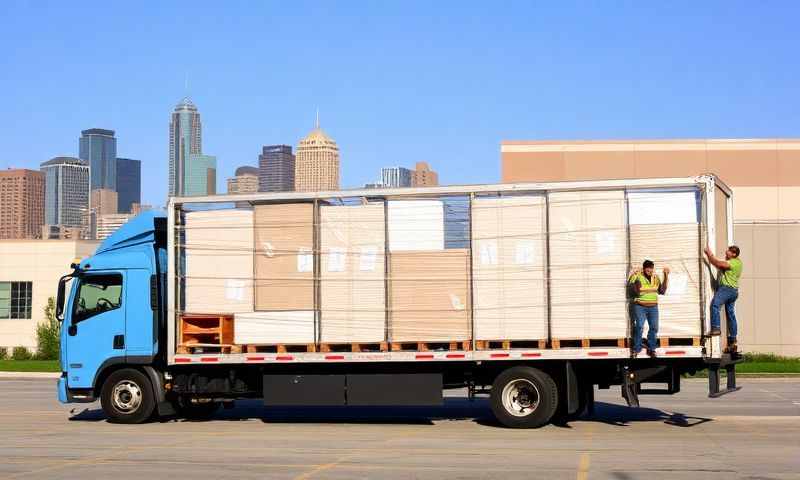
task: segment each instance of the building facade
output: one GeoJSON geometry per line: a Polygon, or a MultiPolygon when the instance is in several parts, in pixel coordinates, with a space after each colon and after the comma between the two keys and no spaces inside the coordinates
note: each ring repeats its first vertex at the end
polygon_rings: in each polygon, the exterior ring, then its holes
{"type": "Polygon", "coordinates": [[[114,214],[97,214],[95,220],[95,240],[102,240],[106,239],[129,220],[134,216],[131,214],[112,213],[114,214]]]}
{"type": "Polygon", "coordinates": [[[585,141],[506,141],[501,144],[501,174],[503,182],[535,182],[627,178],[679,177],[714,173],[733,189],[734,243],[740,246],[744,265],[737,304],[740,345],[748,351],[776,353],[781,355],[800,356],[800,317],[792,303],[793,293],[800,289],[800,204],[800,139],[735,139],[727,140],[585,141]]]}
{"type": "Polygon", "coordinates": [[[57,230],[73,228],[80,228],[82,215],[89,207],[90,170],[87,162],[73,157],[56,157],[41,164],[41,170],[45,176],[45,216],[44,220],[45,224],[57,230]]]}
{"type": "Polygon", "coordinates": [[[70,272],[69,265],[77,258],[83,258],[91,255],[99,242],[76,240],[0,240],[0,347],[12,348],[18,346],[23,346],[33,350],[36,346],[36,325],[45,320],[44,309],[49,298],[55,297],[59,278],[70,272]]]}
{"type": "Polygon", "coordinates": [[[413,174],[412,170],[402,167],[385,167],[381,169],[382,186],[391,187],[412,187],[412,178],[413,174]]]}
{"type": "Polygon", "coordinates": [[[319,126],[318,120],[316,126],[306,137],[300,141],[296,150],[295,190],[305,192],[339,190],[340,166],[339,149],[335,141],[324,132],[319,126]]]}
{"type": "Polygon", "coordinates": [[[45,175],[39,171],[24,169],[11,169],[0,171],[0,239],[27,239],[40,238],[44,221],[45,175]]]}
{"type": "Polygon", "coordinates": [[[139,160],[124,158],[116,158],[116,179],[118,199],[117,211],[121,213],[127,213],[131,212],[132,205],[141,203],[141,161],[139,160]]]}
{"type": "Polygon", "coordinates": [[[90,208],[98,214],[113,214],[118,213],[117,206],[118,208],[118,194],[116,191],[108,189],[95,189],[91,190],[90,208]]]}
{"type": "Polygon", "coordinates": [[[415,168],[412,172],[411,186],[415,187],[438,186],[439,184],[438,173],[432,170],[427,162],[416,162],[415,168]]]}
{"type": "Polygon", "coordinates": [[[236,169],[234,177],[227,179],[227,193],[231,194],[254,193],[259,192],[259,168],[248,166],[243,166],[236,169]]]}
{"type": "Polygon", "coordinates": [[[178,104],[171,115],[169,153],[169,196],[181,196],[185,194],[185,188],[187,168],[187,164],[190,160],[190,155],[200,155],[202,151],[202,130],[199,112],[197,108],[187,96],[178,104]]]}
{"type": "Polygon", "coordinates": [[[185,180],[183,194],[185,196],[199,196],[212,195],[216,193],[216,156],[197,154],[190,154],[186,165],[185,180]]]}
{"type": "Polygon", "coordinates": [[[79,141],[79,158],[89,164],[91,179],[90,185],[91,189],[103,188],[116,190],[116,150],[117,144],[114,130],[93,128],[82,131],[79,141]]]}
{"type": "Polygon", "coordinates": [[[269,145],[262,147],[262,152],[258,157],[259,165],[258,169],[259,185],[259,191],[264,192],[269,192],[292,191],[295,189],[295,176],[296,160],[295,156],[292,152],[292,147],[288,145],[269,145]]]}

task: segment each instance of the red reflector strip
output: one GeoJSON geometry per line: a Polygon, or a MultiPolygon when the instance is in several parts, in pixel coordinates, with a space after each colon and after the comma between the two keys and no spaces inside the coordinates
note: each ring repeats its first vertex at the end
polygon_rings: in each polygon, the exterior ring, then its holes
{"type": "Polygon", "coordinates": [[[591,356],[607,356],[609,352],[605,351],[600,351],[602,352],[589,352],[588,355],[591,356]]]}
{"type": "Polygon", "coordinates": [[[506,353],[494,353],[490,355],[490,358],[506,358],[510,356],[510,354],[506,353]]]}
{"type": "Polygon", "coordinates": [[[668,355],[683,355],[687,353],[683,350],[671,350],[664,352],[668,355]]]}
{"type": "Polygon", "coordinates": [[[465,358],[465,354],[448,354],[447,353],[446,358],[465,358]]]}
{"type": "Polygon", "coordinates": [[[325,358],[327,360],[344,360],[344,356],[342,355],[326,355],[325,358]]]}
{"type": "Polygon", "coordinates": [[[529,353],[522,353],[522,357],[541,357],[541,353],[538,353],[533,352],[529,353]]]}
{"type": "Polygon", "coordinates": [[[245,358],[248,361],[264,361],[266,357],[262,356],[249,356],[245,358]]]}
{"type": "Polygon", "coordinates": [[[276,360],[281,361],[289,361],[293,360],[293,356],[289,355],[285,356],[276,356],[276,360]]]}
{"type": "Polygon", "coordinates": [[[201,362],[207,362],[205,363],[212,362],[216,362],[220,359],[216,357],[202,357],[201,360],[201,362]]]}
{"type": "Polygon", "coordinates": [[[417,354],[415,358],[418,359],[433,359],[435,355],[431,354],[417,354]]]}
{"type": "Polygon", "coordinates": [[[190,363],[192,359],[188,358],[176,358],[174,359],[175,363],[190,363]]]}

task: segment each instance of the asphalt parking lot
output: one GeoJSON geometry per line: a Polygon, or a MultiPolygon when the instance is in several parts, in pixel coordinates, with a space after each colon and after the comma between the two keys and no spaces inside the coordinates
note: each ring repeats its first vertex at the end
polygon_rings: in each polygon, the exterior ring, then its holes
{"type": "Polygon", "coordinates": [[[642,397],[642,409],[625,408],[618,389],[597,392],[597,415],[562,426],[550,426],[536,430],[509,430],[494,424],[486,402],[450,396],[442,408],[365,409],[359,408],[266,410],[255,401],[238,403],[235,409],[223,410],[210,421],[197,422],[176,420],[133,426],[106,423],[98,404],[62,406],[55,399],[54,379],[0,379],[0,478],[112,478],[116,479],[209,478],[307,479],[316,478],[492,478],[603,479],[722,478],[800,479],[800,379],[740,379],[744,390],[715,400],[707,399],[704,381],[686,381],[679,395],[642,397]]]}

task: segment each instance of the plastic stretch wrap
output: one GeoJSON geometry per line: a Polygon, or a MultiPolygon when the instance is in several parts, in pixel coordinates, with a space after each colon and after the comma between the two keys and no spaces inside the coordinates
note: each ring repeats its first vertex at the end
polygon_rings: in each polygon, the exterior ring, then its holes
{"type": "Polygon", "coordinates": [[[249,210],[212,210],[189,212],[185,214],[185,239],[183,247],[185,251],[185,297],[184,311],[194,313],[231,313],[251,311],[253,304],[253,212],[249,210]]]}
{"type": "Polygon", "coordinates": [[[545,202],[543,196],[514,196],[495,198],[478,198],[474,200],[472,211],[473,259],[473,289],[475,338],[479,340],[535,340],[547,338],[547,328],[545,262],[545,202]]]}
{"type": "Polygon", "coordinates": [[[390,251],[417,251],[440,250],[444,249],[445,240],[444,221],[444,203],[439,200],[390,200],[388,204],[388,221],[389,247],[390,251]]]}
{"type": "Polygon", "coordinates": [[[385,338],[386,312],[384,276],[385,272],[385,238],[384,207],[382,203],[351,206],[320,206],[321,253],[320,264],[320,281],[321,309],[320,324],[321,342],[329,343],[346,342],[382,342],[385,338]]]}
{"type": "Polygon", "coordinates": [[[315,312],[311,311],[285,311],[234,313],[234,340],[235,344],[251,345],[266,344],[310,344],[315,342],[315,330],[314,326],[315,312]]]}

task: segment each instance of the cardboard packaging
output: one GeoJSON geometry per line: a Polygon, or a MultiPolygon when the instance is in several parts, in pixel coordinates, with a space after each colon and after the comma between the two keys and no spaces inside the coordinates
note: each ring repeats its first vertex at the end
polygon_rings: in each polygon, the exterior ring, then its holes
{"type": "Polygon", "coordinates": [[[386,312],[384,275],[385,277],[385,240],[384,207],[382,203],[364,205],[320,206],[321,229],[320,288],[321,306],[320,327],[321,343],[380,342],[385,340],[386,312]]]}
{"type": "Polygon", "coordinates": [[[444,249],[444,203],[439,200],[390,200],[388,204],[388,222],[389,248],[391,252],[410,251],[435,251],[444,249]]]}
{"type": "Polygon", "coordinates": [[[281,310],[314,310],[315,306],[314,298],[313,207],[311,203],[258,205],[254,207],[255,231],[255,311],[281,310]]]}
{"type": "Polygon", "coordinates": [[[448,249],[439,251],[399,252],[390,254],[390,341],[399,342],[421,341],[432,342],[444,342],[470,339],[469,266],[469,251],[465,249],[448,249]]]}
{"type": "Polygon", "coordinates": [[[315,343],[315,311],[283,311],[234,313],[234,343],[241,345],[309,344],[315,343]]]}
{"type": "Polygon", "coordinates": [[[252,210],[236,209],[187,212],[185,216],[185,238],[184,242],[186,277],[184,284],[185,303],[183,310],[190,313],[201,313],[224,314],[251,311],[253,304],[253,214],[252,210]]]}

